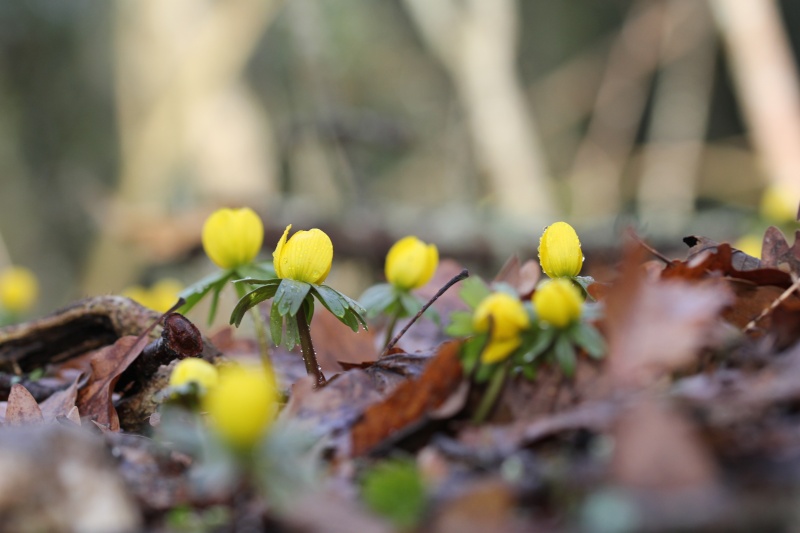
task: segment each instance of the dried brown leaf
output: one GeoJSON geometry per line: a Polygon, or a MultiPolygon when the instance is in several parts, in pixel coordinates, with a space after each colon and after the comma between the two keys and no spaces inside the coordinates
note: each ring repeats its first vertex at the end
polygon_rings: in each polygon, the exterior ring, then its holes
{"type": "Polygon", "coordinates": [[[795,234],[795,242],[790,248],[784,235],[778,228],[771,226],[766,231],[764,238],[762,250],[762,265],[772,267],[785,272],[792,272],[800,276],[800,229],[795,234]]]}
{"type": "Polygon", "coordinates": [[[43,423],[43,418],[42,411],[34,398],[28,390],[23,386],[19,384],[14,384],[11,389],[9,396],[5,417],[6,423],[12,426],[19,426],[28,424],[43,423]]]}
{"type": "Polygon", "coordinates": [[[529,260],[522,264],[517,255],[513,255],[506,262],[493,280],[495,282],[503,282],[512,286],[517,292],[521,299],[525,299],[530,298],[541,276],[541,270],[538,262],[533,260],[529,260]]]}
{"type": "Polygon", "coordinates": [[[444,405],[454,393],[458,393],[463,377],[463,372],[459,357],[460,342],[448,342],[442,346],[428,364],[419,378],[401,383],[386,399],[367,408],[362,417],[353,427],[351,433],[352,455],[357,456],[368,452],[386,440],[424,421],[430,413],[444,405]]]}
{"type": "Polygon", "coordinates": [[[707,488],[713,485],[717,477],[716,467],[707,446],[701,440],[696,429],[687,418],[674,408],[648,398],[639,401],[620,415],[613,432],[615,447],[612,463],[612,475],[617,483],[628,488],[668,490],[699,488],[707,488]]]}
{"type": "Polygon", "coordinates": [[[717,323],[720,312],[733,301],[733,296],[722,280],[708,280],[694,283],[677,279],[648,279],[639,265],[639,258],[630,253],[623,263],[620,280],[606,298],[606,329],[609,345],[608,370],[615,385],[645,386],[675,370],[685,367],[695,360],[701,348],[708,344],[717,323]]]}
{"type": "Polygon", "coordinates": [[[112,401],[112,395],[114,387],[121,374],[138,356],[150,340],[147,336],[138,337],[126,336],[118,339],[115,343],[100,350],[92,357],[91,362],[92,373],[87,385],[79,391],[77,405],[82,416],[91,416],[93,421],[99,425],[106,426],[113,431],[118,431],[120,427],[117,412],[112,401]]]}
{"type": "Polygon", "coordinates": [[[79,379],[75,379],[69,387],[63,390],[54,393],[49,397],[40,403],[40,407],[45,421],[50,422],[55,420],[60,416],[68,417],[73,410],[77,413],[76,406],[78,391],[79,379]]]}

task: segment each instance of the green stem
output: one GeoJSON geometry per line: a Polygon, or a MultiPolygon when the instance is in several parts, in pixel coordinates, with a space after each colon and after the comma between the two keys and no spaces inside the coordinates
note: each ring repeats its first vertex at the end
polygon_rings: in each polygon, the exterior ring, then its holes
{"type": "Polygon", "coordinates": [[[394,330],[399,319],[401,312],[400,308],[392,317],[387,327],[384,343],[383,342],[384,349],[388,346],[391,341],[394,330]]]}
{"type": "MultiPolygon", "coordinates": [[[[271,369],[271,362],[269,340],[268,334],[263,320],[256,305],[249,310],[251,318],[253,319],[254,327],[259,348],[260,357],[265,370],[271,369]]],[[[246,290],[243,284],[240,283],[235,285],[239,299],[245,296],[246,290]]]]}
{"type": "Polygon", "coordinates": [[[304,306],[301,305],[296,316],[301,348],[306,369],[308,375],[313,376],[315,380],[315,388],[319,388],[327,382],[318,363],[311,338],[309,326],[304,306]]]}
{"type": "Polygon", "coordinates": [[[501,391],[504,385],[509,366],[509,363],[504,364],[493,374],[480,403],[474,415],[472,420],[474,424],[478,424],[484,421],[491,411],[494,406],[501,391]]]}

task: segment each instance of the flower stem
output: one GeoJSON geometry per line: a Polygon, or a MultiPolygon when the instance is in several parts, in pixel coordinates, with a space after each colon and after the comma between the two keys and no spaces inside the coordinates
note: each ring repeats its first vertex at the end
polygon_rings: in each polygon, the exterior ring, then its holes
{"type": "MultiPolygon", "coordinates": [[[[265,370],[268,371],[271,369],[271,363],[269,339],[264,322],[256,305],[252,307],[249,311],[252,318],[259,348],[260,357],[265,370]]],[[[234,284],[236,288],[237,294],[240,299],[245,296],[246,290],[243,284],[234,284]]]]}
{"type": "Polygon", "coordinates": [[[327,382],[318,363],[311,339],[309,325],[304,307],[301,305],[296,316],[301,348],[306,369],[308,375],[313,376],[315,380],[315,388],[319,388],[327,382]]]}
{"type": "Polygon", "coordinates": [[[504,363],[492,376],[488,386],[485,391],[481,401],[472,419],[473,423],[478,424],[484,421],[491,411],[494,406],[501,391],[505,383],[509,365],[504,363]]]}
{"type": "Polygon", "coordinates": [[[384,348],[388,347],[388,346],[391,341],[393,333],[399,319],[401,311],[399,310],[395,313],[394,313],[387,327],[384,343],[383,342],[384,348]]]}

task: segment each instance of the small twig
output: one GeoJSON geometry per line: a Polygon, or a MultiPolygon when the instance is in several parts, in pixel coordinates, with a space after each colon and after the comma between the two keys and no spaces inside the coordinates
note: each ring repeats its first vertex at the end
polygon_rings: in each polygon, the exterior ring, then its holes
{"type": "Polygon", "coordinates": [[[326,381],[321,368],[318,363],[311,339],[309,326],[305,310],[301,304],[296,317],[302,352],[307,374],[314,377],[315,381],[315,389],[325,385],[326,381]]]}
{"type": "Polygon", "coordinates": [[[800,287],[800,277],[792,273],[793,282],[792,285],[783,292],[778,298],[773,301],[769,307],[765,309],[755,318],[748,323],[743,330],[743,332],[751,331],[756,328],[756,324],[772,312],[779,305],[789,297],[794,292],[800,287]]]}
{"type": "Polygon", "coordinates": [[[673,260],[670,259],[662,254],[654,248],[649,245],[637,235],[633,232],[630,232],[630,236],[641,246],[650,253],[663,262],[668,265],[673,263],[673,260]]]}
{"type": "Polygon", "coordinates": [[[386,346],[381,354],[381,357],[385,356],[391,348],[393,348],[399,340],[407,331],[437,299],[443,295],[448,289],[456,283],[465,279],[470,275],[467,269],[463,269],[459,274],[455,276],[444,285],[417,313],[393,339],[386,346]]]}

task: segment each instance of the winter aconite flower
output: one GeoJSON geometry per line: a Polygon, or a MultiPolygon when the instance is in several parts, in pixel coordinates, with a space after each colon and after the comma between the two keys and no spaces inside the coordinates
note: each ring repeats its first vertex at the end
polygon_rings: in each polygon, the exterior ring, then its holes
{"type": "Polygon", "coordinates": [[[0,272],[0,307],[6,311],[15,315],[24,313],[30,310],[36,301],[38,297],[39,288],[36,276],[29,270],[23,267],[10,267],[0,272]]]}
{"type": "Polygon", "coordinates": [[[581,249],[581,244],[577,234],[573,228],[565,222],[557,222],[545,228],[541,237],[538,250],[540,263],[545,274],[551,278],[570,277],[576,277],[580,272],[584,258],[581,249]]]}
{"type": "Polygon", "coordinates": [[[206,220],[202,232],[202,241],[205,252],[212,261],[221,268],[226,269],[235,268],[252,262],[261,248],[264,232],[263,223],[257,214],[249,208],[240,208],[236,209],[224,208],[216,211],[206,220]]]}
{"type": "Polygon", "coordinates": [[[298,231],[288,239],[288,233],[292,227],[290,223],[286,228],[276,247],[273,256],[275,271],[279,278],[288,279],[319,285],[323,283],[330,271],[333,258],[333,246],[329,237],[322,231],[316,228],[306,231],[298,231]]]}
{"type": "Polygon", "coordinates": [[[135,301],[141,305],[159,312],[165,312],[171,308],[178,300],[179,294],[184,288],[182,283],[176,279],[166,278],[154,283],[150,288],[146,288],[140,285],[136,285],[125,288],[121,294],[135,301]]]}
{"type": "Polygon", "coordinates": [[[573,282],[567,279],[560,278],[545,281],[535,291],[533,297],[534,308],[540,321],[558,328],[564,328],[580,318],[583,302],[583,298],[580,291],[573,282]]]}
{"type": "Polygon", "coordinates": [[[216,367],[210,363],[202,359],[194,357],[190,357],[181,360],[177,363],[170,376],[169,385],[172,387],[180,387],[188,384],[194,382],[204,391],[208,391],[214,388],[217,384],[219,380],[218,372],[216,367]]]}
{"type": "Polygon", "coordinates": [[[481,356],[481,361],[486,364],[492,364],[503,360],[511,354],[521,343],[520,333],[530,326],[528,315],[519,299],[506,293],[493,293],[484,299],[475,310],[473,317],[473,326],[475,331],[481,333],[489,331],[491,322],[491,335],[488,343],[481,356]]]}
{"type": "Polygon", "coordinates": [[[261,438],[272,421],[277,411],[275,384],[263,367],[238,365],[234,364],[220,369],[218,383],[203,398],[203,407],[208,414],[213,427],[223,440],[235,448],[242,450],[251,449],[261,438]]]}
{"type": "Polygon", "coordinates": [[[438,251],[435,245],[425,243],[416,237],[412,236],[407,236],[396,242],[390,249],[387,255],[385,265],[385,274],[388,281],[396,287],[405,290],[416,289],[426,284],[433,276],[438,265],[438,251]]]}

